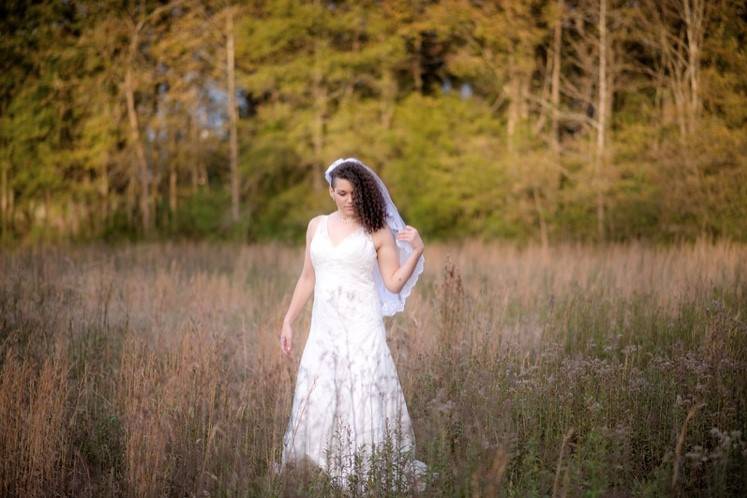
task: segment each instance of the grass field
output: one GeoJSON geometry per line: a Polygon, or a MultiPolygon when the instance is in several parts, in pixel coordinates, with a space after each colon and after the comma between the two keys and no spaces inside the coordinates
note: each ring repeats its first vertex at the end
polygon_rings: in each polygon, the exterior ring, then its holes
{"type": "MultiPolygon", "coordinates": [[[[427,246],[426,269],[404,313],[386,321],[390,343],[415,427],[417,454],[433,471],[423,496],[598,496],[745,496],[747,477],[747,246],[701,242],[666,248],[632,245],[604,247],[562,246],[546,250],[500,245],[427,246]]],[[[294,378],[309,321],[308,309],[296,323],[295,360],[283,360],[276,337],[302,263],[302,250],[278,246],[162,245],[96,247],[1,253],[0,262],[0,496],[343,496],[323,475],[273,474],[288,419],[294,378]]],[[[410,491],[385,489],[382,476],[371,477],[369,495],[407,495],[410,491]]]]}

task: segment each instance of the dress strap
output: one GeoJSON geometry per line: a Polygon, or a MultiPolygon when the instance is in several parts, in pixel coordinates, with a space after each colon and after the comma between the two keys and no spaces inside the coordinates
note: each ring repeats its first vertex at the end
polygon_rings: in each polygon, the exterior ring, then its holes
{"type": "Polygon", "coordinates": [[[319,219],[316,228],[315,226],[314,235],[312,241],[317,238],[317,237],[321,232],[323,227],[322,226],[322,222],[323,224],[326,220],[326,215],[321,215],[321,219],[319,219]]]}

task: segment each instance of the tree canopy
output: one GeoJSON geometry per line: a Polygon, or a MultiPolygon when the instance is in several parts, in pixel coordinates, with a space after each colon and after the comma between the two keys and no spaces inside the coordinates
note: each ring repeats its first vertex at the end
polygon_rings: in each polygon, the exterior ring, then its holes
{"type": "Polygon", "coordinates": [[[562,241],[683,240],[705,236],[747,241],[747,7],[735,0],[565,0],[299,1],[127,1],[4,2],[0,8],[0,201],[2,242],[144,238],[228,238],[248,241],[301,240],[311,214],[331,210],[322,173],[337,157],[357,156],[382,175],[407,222],[431,239],[496,238],[547,243],[562,241]]]}

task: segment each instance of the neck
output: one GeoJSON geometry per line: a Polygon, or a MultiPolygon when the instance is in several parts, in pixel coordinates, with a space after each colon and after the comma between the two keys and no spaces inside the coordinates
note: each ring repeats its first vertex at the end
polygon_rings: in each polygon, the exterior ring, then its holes
{"type": "Polygon", "coordinates": [[[357,222],[357,218],[354,216],[346,216],[342,211],[338,210],[338,216],[340,220],[344,223],[346,223],[353,224],[357,222]]]}

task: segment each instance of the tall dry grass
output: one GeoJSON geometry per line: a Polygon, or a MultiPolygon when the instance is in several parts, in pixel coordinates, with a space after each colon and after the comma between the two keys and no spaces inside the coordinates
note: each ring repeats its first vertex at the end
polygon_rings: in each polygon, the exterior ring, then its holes
{"type": "MultiPolygon", "coordinates": [[[[747,485],[745,433],[747,422],[747,247],[732,244],[700,242],[676,247],[629,245],[600,248],[568,245],[547,250],[501,245],[428,246],[425,272],[404,313],[387,320],[389,341],[415,426],[418,458],[431,466],[425,496],[740,496],[747,485]]],[[[296,322],[295,360],[286,362],[280,354],[276,335],[302,262],[302,251],[278,246],[244,247],[221,245],[158,244],[116,248],[96,247],[4,253],[0,258],[0,491],[3,496],[322,496],[345,494],[321,475],[277,475],[272,471],[288,419],[294,378],[309,322],[308,312],[296,322]]],[[[381,486],[387,476],[374,476],[368,486],[370,496],[418,494],[381,486]]]]}

